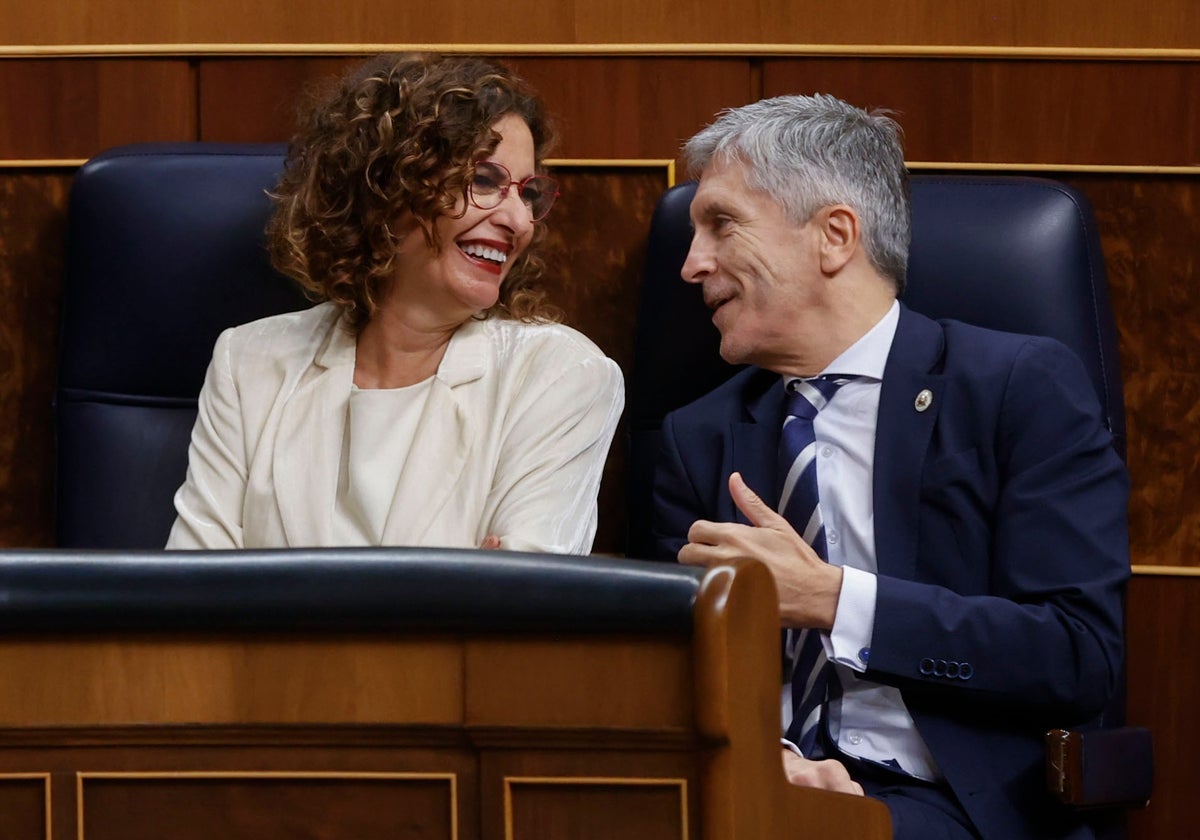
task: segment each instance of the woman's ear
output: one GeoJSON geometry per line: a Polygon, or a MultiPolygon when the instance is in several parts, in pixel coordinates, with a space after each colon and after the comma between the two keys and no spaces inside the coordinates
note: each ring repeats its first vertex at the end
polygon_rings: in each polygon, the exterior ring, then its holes
{"type": "Polygon", "coordinates": [[[820,247],[821,269],[825,274],[836,274],[849,262],[858,248],[861,234],[859,218],[853,209],[845,205],[838,204],[822,208],[816,218],[821,236],[820,247]]]}

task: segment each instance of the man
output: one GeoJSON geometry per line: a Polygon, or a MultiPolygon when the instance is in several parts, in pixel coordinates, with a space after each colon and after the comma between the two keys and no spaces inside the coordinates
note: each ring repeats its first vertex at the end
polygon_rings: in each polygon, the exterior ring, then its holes
{"type": "Polygon", "coordinates": [[[691,210],[695,233],[682,278],[701,285],[727,362],[751,365],[714,392],[667,417],[655,490],[655,526],[661,551],[691,565],[712,565],[737,557],[755,557],[772,569],[793,670],[784,688],[785,770],[793,783],[876,796],[889,806],[896,838],[1091,837],[1089,828],[1044,793],[1043,732],[1094,718],[1114,692],[1123,656],[1121,598],[1129,569],[1125,515],[1128,479],[1100,419],[1095,393],[1078,358],[1057,342],[926,319],[896,302],[905,278],[910,216],[906,175],[896,123],[826,96],[769,99],[725,113],[684,147],[691,169],[701,177],[691,210]]]}

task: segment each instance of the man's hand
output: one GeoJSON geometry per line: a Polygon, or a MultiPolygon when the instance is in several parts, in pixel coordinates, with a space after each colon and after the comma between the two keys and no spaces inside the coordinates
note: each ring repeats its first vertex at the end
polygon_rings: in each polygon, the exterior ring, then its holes
{"type": "Polygon", "coordinates": [[[816,788],[862,796],[864,791],[861,785],[853,780],[844,766],[836,760],[809,760],[784,747],[782,751],[783,767],[788,781],[793,785],[816,788]]]}
{"type": "Polygon", "coordinates": [[[688,531],[689,543],[679,551],[678,561],[688,565],[710,566],[739,558],[753,558],[765,563],[772,573],[779,593],[781,624],[788,627],[812,627],[824,630],[832,629],[842,582],[842,570],[823,561],[783,517],[768,506],[746,485],[740,474],[735,472],[729,477],[729,487],[734,503],[752,525],[697,520],[688,531]]]}

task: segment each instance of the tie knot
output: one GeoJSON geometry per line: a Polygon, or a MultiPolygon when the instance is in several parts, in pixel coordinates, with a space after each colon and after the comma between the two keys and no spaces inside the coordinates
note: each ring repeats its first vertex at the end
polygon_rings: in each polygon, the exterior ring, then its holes
{"type": "Polygon", "coordinates": [[[840,388],[854,378],[840,375],[831,374],[807,379],[794,379],[788,382],[786,387],[787,399],[786,412],[788,416],[810,419],[826,406],[840,388]]]}

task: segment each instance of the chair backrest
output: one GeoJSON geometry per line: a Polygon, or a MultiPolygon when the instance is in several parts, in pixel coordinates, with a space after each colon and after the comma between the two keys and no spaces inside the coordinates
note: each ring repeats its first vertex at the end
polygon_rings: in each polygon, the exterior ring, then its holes
{"type": "MultiPolygon", "coordinates": [[[[1097,229],[1089,202],[1081,193],[1056,181],[1023,177],[925,176],[912,177],[912,233],[905,304],[933,318],[952,318],[993,329],[1054,337],[1073,349],[1083,361],[1094,384],[1117,452],[1125,458],[1125,423],[1116,334],[1097,229]]],[[[736,372],[718,357],[719,338],[696,286],[682,282],[679,274],[691,240],[688,211],[696,186],[692,182],[670,189],[661,199],[651,224],[628,403],[630,437],[628,555],[651,557],[651,491],[661,423],[665,414],[705,394],[736,372]]]]}
{"type": "Polygon", "coordinates": [[[295,285],[270,269],[262,234],[271,208],[266,191],[276,184],[283,167],[283,146],[190,143],[126,146],[103,153],[85,164],[76,176],[70,197],[68,247],[56,407],[57,437],[57,540],[64,547],[161,548],[174,518],[172,497],[185,475],[188,442],[196,411],[196,401],[217,334],[226,327],[309,305],[295,285]]]}

